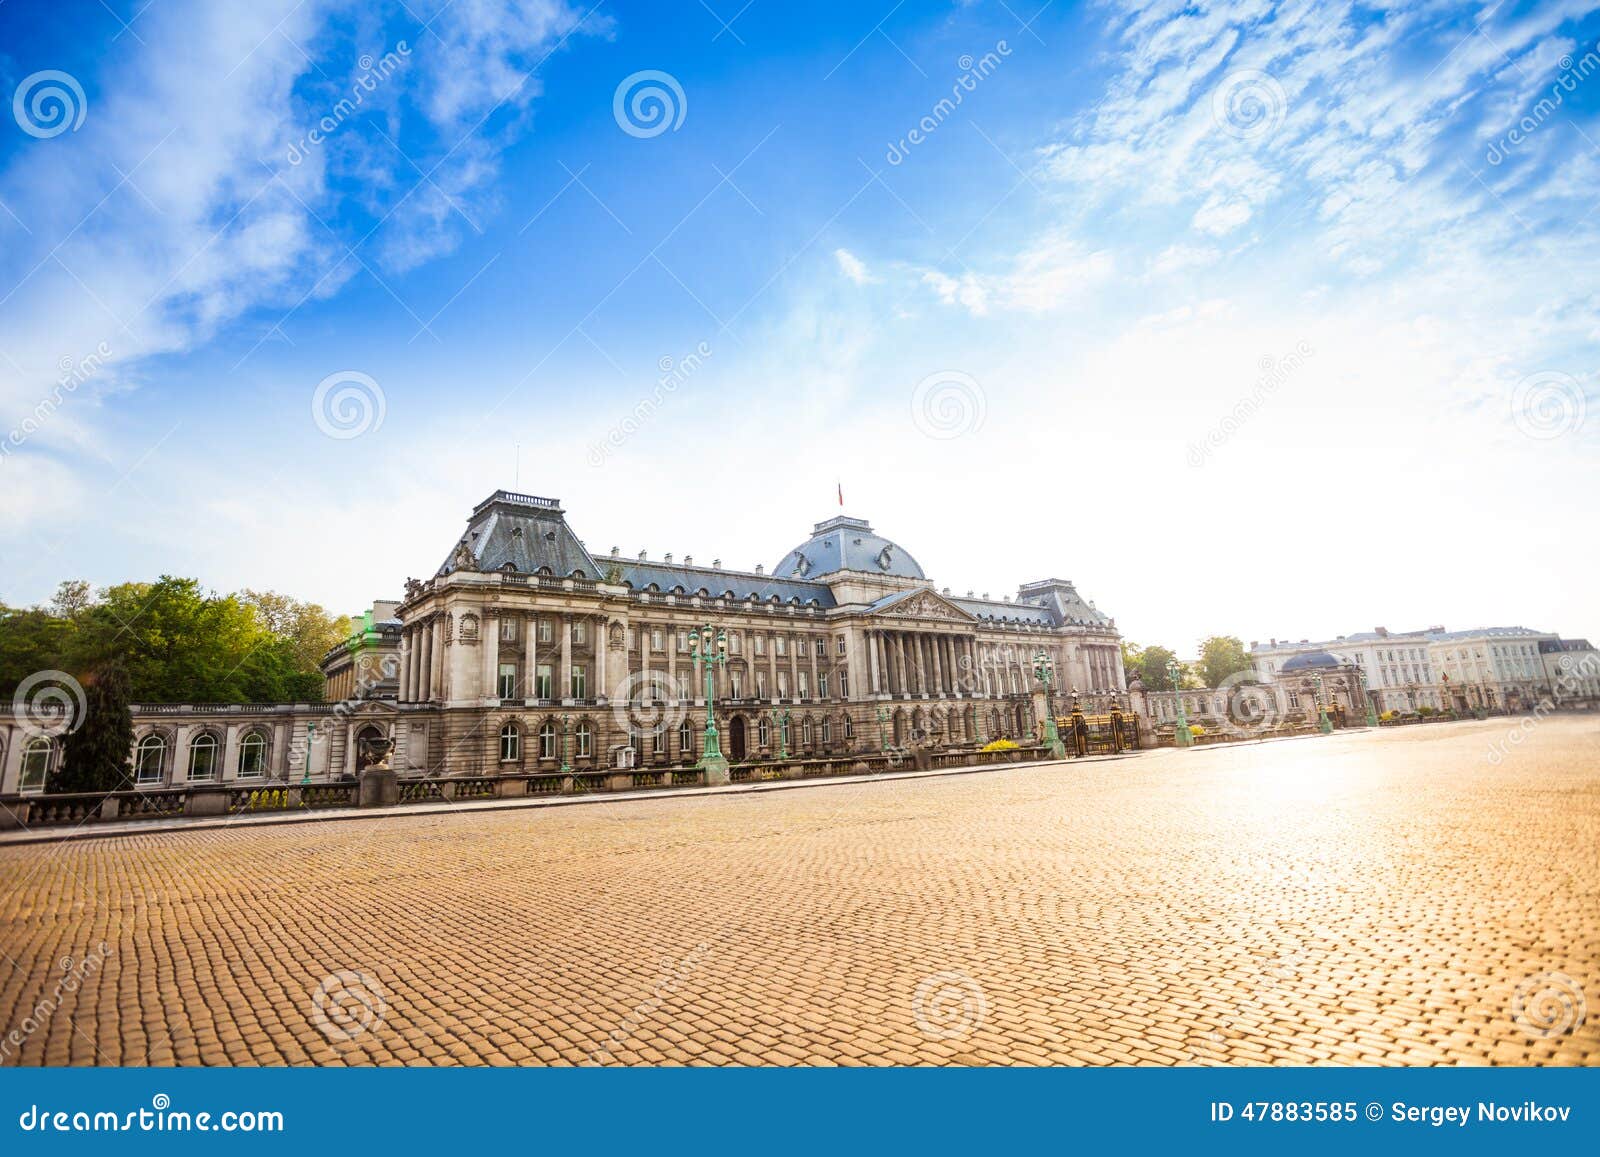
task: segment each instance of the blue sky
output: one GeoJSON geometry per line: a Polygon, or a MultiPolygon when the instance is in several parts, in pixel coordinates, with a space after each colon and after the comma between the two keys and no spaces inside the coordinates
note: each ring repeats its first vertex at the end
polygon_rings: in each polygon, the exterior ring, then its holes
{"type": "Polygon", "coordinates": [[[1205,633],[1309,637],[1372,628],[1515,623],[1594,636],[1596,429],[1600,22],[1592,4],[1499,5],[884,3],[604,3],[44,2],[9,0],[0,19],[0,269],[0,600],[42,600],[60,579],[194,574],[216,588],[271,587],[353,611],[440,565],[473,503],[500,485],[561,497],[586,544],[771,566],[846,494],[846,508],[906,544],[940,585],[1000,594],[1049,573],[1072,578],[1135,639],[1189,648],[1205,633]],[[666,94],[666,124],[628,102],[643,86],[666,94]]]}

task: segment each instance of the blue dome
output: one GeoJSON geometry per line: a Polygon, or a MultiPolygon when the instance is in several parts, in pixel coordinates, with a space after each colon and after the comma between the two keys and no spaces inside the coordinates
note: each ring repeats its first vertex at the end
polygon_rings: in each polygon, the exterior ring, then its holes
{"type": "Polygon", "coordinates": [[[784,556],[773,570],[773,576],[781,578],[813,579],[842,570],[856,571],[922,580],[926,577],[921,567],[911,555],[897,544],[876,534],[865,520],[846,516],[838,516],[815,525],[811,538],[784,556]]]}
{"type": "Polygon", "coordinates": [[[1280,672],[1287,673],[1295,671],[1325,668],[1336,668],[1344,665],[1337,657],[1326,651],[1317,651],[1294,656],[1283,663],[1280,672]]]}

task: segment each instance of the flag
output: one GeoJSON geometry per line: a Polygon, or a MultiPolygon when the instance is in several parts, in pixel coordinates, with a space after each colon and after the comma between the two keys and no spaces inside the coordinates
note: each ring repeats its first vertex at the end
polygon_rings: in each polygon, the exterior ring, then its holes
{"type": "Polygon", "coordinates": [[[836,483],[838,490],[838,502],[841,508],[844,506],[844,503],[842,491],[842,482],[836,483]]]}

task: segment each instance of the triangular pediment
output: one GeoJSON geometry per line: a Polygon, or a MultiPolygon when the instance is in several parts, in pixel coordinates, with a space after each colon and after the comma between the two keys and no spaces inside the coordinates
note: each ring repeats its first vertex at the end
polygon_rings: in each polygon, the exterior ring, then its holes
{"type": "Polygon", "coordinates": [[[871,612],[872,617],[885,618],[927,620],[966,623],[974,623],[978,620],[974,616],[948,599],[933,591],[924,589],[912,591],[888,600],[871,612]]]}

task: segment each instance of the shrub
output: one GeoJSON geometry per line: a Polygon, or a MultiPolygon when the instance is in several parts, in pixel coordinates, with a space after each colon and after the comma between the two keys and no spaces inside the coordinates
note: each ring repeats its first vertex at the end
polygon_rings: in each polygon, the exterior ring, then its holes
{"type": "Polygon", "coordinates": [[[1019,745],[1012,740],[1005,738],[1002,738],[991,741],[982,748],[983,751],[1000,751],[1019,750],[1019,745]]]}
{"type": "Polygon", "coordinates": [[[1420,716],[1425,718],[1436,714],[1436,709],[1429,705],[1420,705],[1417,709],[1416,713],[1420,716]]]}
{"type": "Polygon", "coordinates": [[[1192,737],[1197,738],[1201,737],[1206,733],[1206,729],[1199,723],[1190,723],[1189,728],[1192,737]]]}

